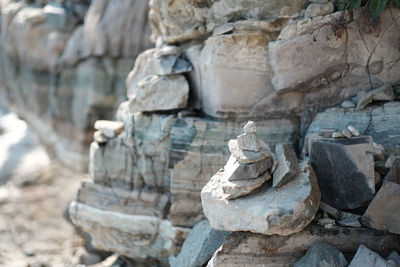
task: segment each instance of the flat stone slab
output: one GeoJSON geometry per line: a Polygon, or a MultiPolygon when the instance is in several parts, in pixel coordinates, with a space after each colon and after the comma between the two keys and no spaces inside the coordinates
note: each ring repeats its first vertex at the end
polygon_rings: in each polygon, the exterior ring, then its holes
{"type": "Polygon", "coordinates": [[[315,242],[303,257],[299,261],[295,263],[294,267],[316,267],[320,266],[339,267],[346,267],[348,264],[345,258],[339,249],[326,243],[320,242],[315,242]]]}
{"type": "Polygon", "coordinates": [[[129,104],[131,112],[137,112],[156,111],[180,109],[187,107],[189,96],[189,84],[183,75],[178,74],[178,75],[163,76],[155,75],[149,75],[144,77],[137,85],[135,89],[135,94],[130,97],[129,104]]]}
{"type": "Polygon", "coordinates": [[[225,199],[233,199],[241,197],[247,195],[264,184],[267,181],[271,179],[270,173],[266,172],[258,177],[253,179],[244,180],[240,180],[230,181],[226,175],[223,171],[219,171],[213,176],[209,182],[215,184],[211,187],[217,186],[221,186],[223,191],[225,195],[225,199]]]}
{"type": "Polygon", "coordinates": [[[362,218],[362,223],[372,228],[379,230],[386,230],[392,233],[400,234],[400,184],[394,183],[389,181],[385,181],[380,189],[368,207],[362,218]]]}
{"type": "Polygon", "coordinates": [[[191,231],[183,244],[180,252],[177,257],[172,256],[168,259],[171,267],[194,267],[203,266],[211,258],[214,253],[222,244],[230,232],[221,231],[217,231],[211,228],[210,224],[207,220],[203,220],[195,225],[191,231]]]}
{"type": "Polygon", "coordinates": [[[327,138],[311,139],[311,143],[310,160],[313,168],[318,178],[318,181],[321,192],[321,200],[334,207],[340,209],[353,209],[367,205],[374,195],[375,191],[374,166],[372,139],[369,135],[360,137],[354,137],[350,139],[335,139],[327,138]]]}
{"type": "Polygon", "coordinates": [[[244,150],[240,149],[238,143],[237,139],[231,139],[228,144],[229,148],[229,150],[234,157],[238,159],[241,163],[246,164],[252,163],[263,160],[264,159],[268,157],[272,157],[273,156],[271,151],[269,147],[264,143],[260,141],[261,145],[261,149],[257,152],[244,150]]]}
{"type": "Polygon", "coordinates": [[[99,120],[95,122],[94,127],[97,130],[104,134],[106,137],[111,138],[115,137],[117,135],[122,132],[124,127],[124,123],[119,121],[111,121],[103,120],[99,120]]]}
{"type": "Polygon", "coordinates": [[[224,167],[224,171],[227,176],[229,181],[231,181],[253,179],[258,177],[272,167],[272,158],[266,158],[260,161],[248,164],[243,164],[238,161],[234,156],[230,156],[229,160],[224,167]]]}
{"type": "Polygon", "coordinates": [[[277,167],[273,174],[273,187],[280,187],[291,181],[293,179],[298,176],[300,170],[297,159],[296,155],[292,149],[287,146],[279,143],[276,147],[277,167]]]}
{"type": "Polygon", "coordinates": [[[388,255],[392,251],[400,251],[400,236],[381,231],[365,228],[355,228],[335,226],[334,228],[328,229],[315,225],[310,225],[302,231],[289,236],[282,236],[274,235],[270,236],[245,232],[232,232],[226,239],[223,245],[216,252],[209,262],[208,267],[262,267],[293,266],[300,258],[304,256],[313,243],[318,242],[322,242],[327,243],[339,249],[349,263],[357,251],[360,244],[363,244],[374,251],[384,256],[388,255]]]}
{"type": "Polygon", "coordinates": [[[203,189],[201,193],[202,204],[205,215],[209,220],[212,227],[217,230],[232,231],[247,231],[269,235],[277,234],[280,235],[289,235],[303,230],[312,220],[319,207],[320,195],[316,178],[306,161],[300,165],[301,171],[298,177],[280,188],[273,188],[270,183],[266,183],[252,194],[239,198],[231,200],[227,200],[221,184],[210,181],[203,189]]]}
{"type": "Polygon", "coordinates": [[[388,262],[378,254],[364,246],[365,245],[360,245],[353,259],[349,265],[349,267],[394,267],[394,265],[388,262]]]}

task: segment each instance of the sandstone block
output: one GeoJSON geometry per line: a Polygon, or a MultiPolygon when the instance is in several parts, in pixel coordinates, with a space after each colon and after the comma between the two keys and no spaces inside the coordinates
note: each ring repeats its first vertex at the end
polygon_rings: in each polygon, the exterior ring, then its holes
{"type": "Polygon", "coordinates": [[[189,95],[189,86],[183,75],[166,76],[150,75],[144,77],[137,85],[135,89],[135,94],[130,97],[130,102],[129,104],[131,112],[158,111],[180,109],[187,107],[189,95]]]}

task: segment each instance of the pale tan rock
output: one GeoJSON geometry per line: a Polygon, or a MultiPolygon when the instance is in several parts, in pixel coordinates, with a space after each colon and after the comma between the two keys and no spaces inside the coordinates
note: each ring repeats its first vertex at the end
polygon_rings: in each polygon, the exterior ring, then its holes
{"type": "Polygon", "coordinates": [[[380,144],[373,142],[373,148],[374,158],[377,160],[384,160],[385,152],[385,148],[380,144]]]}
{"type": "Polygon", "coordinates": [[[300,171],[296,155],[292,149],[287,146],[282,144],[278,144],[275,148],[277,160],[277,167],[273,173],[273,187],[277,188],[283,186],[288,183],[293,179],[294,179],[299,175],[300,171]]]}
{"type": "Polygon", "coordinates": [[[170,222],[156,217],[137,215],[130,215],[117,212],[100,210],[87,205],[76,202],[72,202],[69,207],[69,214],[73,223],[84,231],[90,234],[92,245],[99,249],[111,251],[133,258],[142,259],[157,259],[165,264],[169,255],[177,253],[182,243],[189,231],[188,229],[171,226],[170,222]]]}
{"type": "Polygon", "coordinates": [[[94,141],[100,144],[104,144],[108,142],[108,138],[100,131],[95,131],[93,137],[94,141]]]}
{"type": "Polygon", "coordinates": [[[357,107],[356,109],[359,110],[363,108],[370,103],[374,101],[387,101],[394,100],[395,96],[391,84],[386,84],[382,86],[373,90],[367,92],[363,91],[359,92],[357,95],[358,102],[357,107]]]}
{"type": "Polygon", "coordinates": [[[335,225],[335,220],[328,218],[322,218],[318,220],[318,224],[326,229],[332,229],[335,225]]]}
{"type": "Polygon", "coordinates": [[[252,133],[256,133],[256,126],[254,122],[255,121],[248,121],[244,127],[243,126],[244,132],[249,134],[252,133]]]}
{"type": "Polygon", "coordinates": [[[254,179],[258,177],[264,173],[272,167],[273,163],[272,164],[273,159],[269,157],[264,159],[263,160],[248,164],[243,164],[238,161],[235,157],[231,155],[228,161],[225,165],[223,169],[229,181],[254,179]]]}
{"type": "Polygon", "coordinates": [[[245,133],[240,135],[239,135],[237,139],[238,147],[239,149],[243,150],[256,152],[260,151],[261,147],[261,143],[260,143],[256,134],[254,133],[245,133]]]}
{"type": "Polygon", "coordinates": [[[158,111],[180,109],[187,107],[189,95],[189,86],[184,76],[180,75],[166,76],[150,75],[144,77],[137,85],[135,88],[135,94],[130,96],[129,104],[131,112],[158,111]]]}
{"type": "Polygon", "coordinates": [[[352,133],[347,129],[343,129],[341,133],[343,134],[341,135],[347,138],[350,139],[352,138],[352,133]]]}
{"type": "Polygon", "coordinates": [[[231,200],[225,200],[223,189],[221,184],[211,181],[202,189],[201,196],[203,208],[205,214],[209,220],[212,227],[217,230],[232,231],[250,231],[256,233],[261,233],[267,235],[289,235],[303,230],[312,220],[319,206],[320,195],[316,178],[311,169],[304,161],[301,165],[301,172],[299,176],[281,188],[273,188],[267,183],[252,194],[239,198],[231,200]]]}
{"type": "Polygon", "coordinates": [[[344,137],[342,133],[340,132],[335,132],[333,133],[332,134],[332,138],[340,138],[344,137]]]}
{"type": "Polygon", "coordinates": [[[231,153],[240,163],[245,164],[253,163],[264,159],[268,157],[272,157],[273,155],[269,147],[264,143],[260,141],[261,145],[261,149],[258,152],[243,150],[239,148],[238,141],[235,139],[231,139],[228,144],[229,148],[229,150],[231,153]]]}
{"type": "Polygon", "coordinates": [[[334,6],[332,2],[328,2],[326,3],[321,4],[319,3],[313,3],[309,5],[305,11],[305,17],[308,18],[313,18],[319,16],[323,16],[332,13],[334,10],[334,6]]]}
{"type": "Polygon", "coordinates": [[[102,133],[108,138],[112,138],[119,134],[123,131],[124,126],[124,122],[114,121],[99,120],[95,122],[94,127],[94,128],[102,133]]]}

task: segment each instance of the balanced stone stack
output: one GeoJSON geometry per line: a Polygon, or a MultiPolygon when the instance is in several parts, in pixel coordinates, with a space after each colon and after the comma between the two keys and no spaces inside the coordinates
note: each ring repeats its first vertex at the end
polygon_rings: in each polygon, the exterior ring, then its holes
{"type": "Polygon", "coordinates": [[[240,135],[235,139],[229,141],[229,149],[232,155],[222,170],[216,173],[202,190],[201,197],[204,212],[214,229],[228,231],[249,231],[269,235],[275,234],[288,235],[303,230],[312,220],[319,206],[320,195],[316,178],[307,161],[303,161],[299,165],[293,151],[285,145],[277,145],[278,160],[263,141],[258,140],[254,123],[249,121],[244,128],[245,133],[240,135]],[[273,183],[267,182],[273,177],[273,183]]]}

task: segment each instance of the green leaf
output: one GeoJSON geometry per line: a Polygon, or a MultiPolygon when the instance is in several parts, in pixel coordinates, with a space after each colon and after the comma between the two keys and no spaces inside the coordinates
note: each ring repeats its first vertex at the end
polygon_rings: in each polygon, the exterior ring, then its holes
{"type": "Polygon", "coordinates": [[[346,8],[347,0],[337,0],[338,9],[339,11],[344,10],[345,6],[346,8]]]}
{"type": "Polygon", "coordinates": [[[398,9],[400,9],[400,0],[393,0],[393,2],[394,6],[398,9]]]}
{"type": "Polygon", "coordinates": [[[355,9],[360,7],[361,5],[361,0],[351,0],[351,1],[348,8],[350,10],[348,11],[353,11],[355,9]]]}
{"type": "Polygon", "coordinates": [[[370,0],[370,9],[372,17],[373,18],[375,19],[379,17],[379,16],[383,11],[387,3],[387,0],[370,0]]]}

